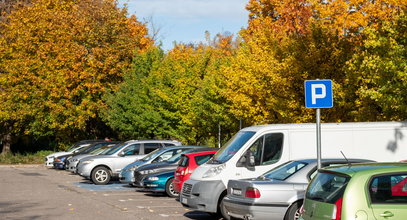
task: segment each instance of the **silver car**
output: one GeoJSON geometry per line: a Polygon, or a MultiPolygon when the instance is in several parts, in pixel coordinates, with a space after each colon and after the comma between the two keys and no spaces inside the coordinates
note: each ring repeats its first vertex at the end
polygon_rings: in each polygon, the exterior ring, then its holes
{"type": "MultiPolygon", "coordinates": [[[[228,180],[227,196],[222,203],[224,209],[231,219],[246,219],[250,220],[254,219],[259,220],[263,219],[274,220],[297,220],[299,217],[299,210],[303,202],[306,188],[309,182],[317,172],[317,159],[292,160],[273,169],[259,177],[254,179],[228,180]]],[[[374,161],[359,159],[321,159],[321,166],[324,167],[350,163],[371,162],[374,161]]]]}
{"type": "Polygon", "coordinates": [[[82,154],[74,155],[72,156],[67,158],[66,167],[67,170],[72,172],[75,173],[76,173],[76,168],[79,161],[80,160],[86,157],[92,156],[95,155],[102,155],[118,144],[118,142],[113,142],[110,144],[106,143],[102,143],[96,144],[91,148],[86,150],[87,151],[80,153],[82,154]]]}
{"type": "Polygon", "coordinates": [[[103,185],[109,183],[112,177],[117,177],[118,175],[125,166],[145,156],[145,155],[158,148],[162,148],[168,146],[181,145],[181,143],[177,141],[165,140],[131,140],[118,145],[111,149],[103,155],[98,155],[86,157],[80,160],[77,166],[77,172],[79,175],[92,180],[92,182],[98,185],[103,185]]]}

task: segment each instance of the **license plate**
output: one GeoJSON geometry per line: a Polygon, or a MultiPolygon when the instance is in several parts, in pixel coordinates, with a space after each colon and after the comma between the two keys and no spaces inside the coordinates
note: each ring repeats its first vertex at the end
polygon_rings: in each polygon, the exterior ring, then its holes
{"type": "Polygon", "coordinates": [[[187,204],[187,198],[182,198],[182,201],[180,201],[184,204],[187,204]]]}
{"type": "Polygon", "coordinates": [[[242,191],[239,189],[233,189],[233,193],[232,191],[233,195],[241,196],[242,195],[242,191]]]}

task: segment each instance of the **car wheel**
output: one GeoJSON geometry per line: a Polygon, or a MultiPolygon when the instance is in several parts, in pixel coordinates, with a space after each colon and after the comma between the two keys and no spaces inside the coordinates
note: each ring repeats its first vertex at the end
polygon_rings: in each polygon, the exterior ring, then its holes
{"type": "Polygon", "coordinates": [[[172,178],[168,180],[166,184],[166,194],[170,197],[175,198],[179,196],[179,193],[174,190],[174,187],[173,182],[174,178],[172,178]]]}
{"type": "Polygon", "coordinates": [[[228,220],[232,219],[230,218],[232,217],[228,215],[227,210],[225,207],[224,202],[224,200],[226,196],[223,196],[221,199],[221,201],[219,205],[220,217],[223,217],[223,219],[228,220]]]}
{"type": "Polygon", "coordinates": [[[302,205],[302,201],[297,201],[299,202],[296,202],[290,206],[285,216],[284,220],[298,220],[300,216],[299,210],[302,205]]]}
{"type": "Polygon", "coordinates": [[[91,174],[91,179],[94,184],[99,185],[105,185],[110,182],[111,177],[110,170],[105,167],[95,167],[91,174]]]}

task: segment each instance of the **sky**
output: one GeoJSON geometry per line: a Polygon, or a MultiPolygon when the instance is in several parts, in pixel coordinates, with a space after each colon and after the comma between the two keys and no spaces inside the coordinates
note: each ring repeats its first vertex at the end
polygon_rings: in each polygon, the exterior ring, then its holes
{"type": "Polygon", "coordinates": [[[248,12],[245,8],[248,0],[118,0],[121,6],[127,4],[128,14],[135,14],[139,21],[147,21],[149,29],[159,30],[156,40],[161,41],[163,49],[168,50],[173,48],[173,42],[182,43],[194,43],[205,42],[205,30],[210,32],[212,39],[216,34],[229,32],[236,35],[240,29],[247,26],[248,12]]]}

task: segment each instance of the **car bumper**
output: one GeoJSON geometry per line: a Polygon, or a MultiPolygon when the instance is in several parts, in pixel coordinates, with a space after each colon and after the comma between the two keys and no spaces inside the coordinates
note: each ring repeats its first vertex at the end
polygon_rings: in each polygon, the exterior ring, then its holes
{"type": "Polygon", "coordinates": [[[160,181],[143,181],[142,183],[143,187],[143,191],[150,192],[165,192],[165,183],[163,183],[160,181]]]}
{"type": "Polygon", "coordinates": [[[174,178],[173,183],[174,191],[179,192],[181,191],[182,187],[182,185],[184,181],[182,181],[176,178],[174,178]]]}
{"type": "Polygon", "coordinates": [[[65,169],[65,164],[63,163],[58,163],[60,162],[56,163],[53,163],[53,167],[56,169],[65,169]]]}
{"type": "Polygon", "coordinates": [[[74,173],[76,173],[76,172],[78,161],[74,161],[76,162],[70,162],[68,166],[66,167],[68,171],[70,171],[74,173]]]}
{"type": "Polygon", "coordinates": [[[88,178],[90,178],[92,169],[93,169],[93,166],[91,166],[88,164],[78,164],[77,169],[77,174],[78,174],[83,177],[88,178]]]}
{"type": "Polygon", "coordinates": [[[51,158],[45,158],[45,166],[49,167],[53,167],[53,163],[54,159],[53,157],[51,158]]]}
{"type": "Polygon", "coordinates": [[[125,171],[120,172],[119,177],[119,181],[122,183],[126,183],[130,184],[135,182],[134,171],[127,170],[125,171]]]}
{"type": "Polygon", "coordinates": [[[229,215],[236,218],[252,220],[252,219],[261,220],[279,220],[284,219],[285,214],[289,206],[286,204],[256,204],[243,202],[232,200],[227,197],[224,200],[224,205],[226,210],[229,215]]]}
{"type": "Polygon", "coordinates": [[[207,181],[199,181],[190,179],[185,181],[183,185],[182,190],[180,194],[180,200],[183,206],[190,209],[207,212],[216,213],[217,211],[217,206],[220,194],[227,189],[221,180],[207,181]]]}

